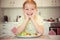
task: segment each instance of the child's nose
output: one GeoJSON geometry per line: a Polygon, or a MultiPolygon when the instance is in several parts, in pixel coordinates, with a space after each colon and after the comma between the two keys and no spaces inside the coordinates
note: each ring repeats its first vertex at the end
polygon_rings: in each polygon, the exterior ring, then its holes
{"type": "Polygon", "coordinates": [[[30,10],[27,12],[32,13],[32,11],[30,10]]]}

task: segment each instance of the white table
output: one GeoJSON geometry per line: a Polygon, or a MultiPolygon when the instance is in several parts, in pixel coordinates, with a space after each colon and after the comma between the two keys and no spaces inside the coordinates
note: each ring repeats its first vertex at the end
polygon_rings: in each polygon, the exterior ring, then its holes
{"type": "Polygon", "coordinates": [[[46,36],[42,36],[37,38],[12,38],[8,37],[3,39],[0,39],[1,40],[60,40],[60,35],[50,35],[46,36]]]}

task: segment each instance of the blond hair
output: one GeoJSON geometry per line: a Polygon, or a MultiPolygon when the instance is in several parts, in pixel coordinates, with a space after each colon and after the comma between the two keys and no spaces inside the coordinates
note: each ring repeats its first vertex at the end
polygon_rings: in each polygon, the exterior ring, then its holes
{"type": "Polygon", "coordinates": [[[37,8],[36,2],[33,0],[26,0],[23,4],[23,9],[25,6],[25,4],[30,3],[36,6],[34,7],[37,8]]]}

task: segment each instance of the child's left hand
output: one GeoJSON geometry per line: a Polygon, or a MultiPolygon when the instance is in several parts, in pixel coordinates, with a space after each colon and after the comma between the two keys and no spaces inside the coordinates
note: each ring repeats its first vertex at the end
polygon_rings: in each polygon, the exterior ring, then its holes
{"type": "Polygon", "coordinates": [[[31,20],[34,19],[35,15],[34,12],[31,16],[30,14],[30,18],[31,20]]]}
{"type": "Polygon", "coordinates": [[[33,13],[29,15],[28,16],[30,20],[34,20],[35,14],[33,13]]]}

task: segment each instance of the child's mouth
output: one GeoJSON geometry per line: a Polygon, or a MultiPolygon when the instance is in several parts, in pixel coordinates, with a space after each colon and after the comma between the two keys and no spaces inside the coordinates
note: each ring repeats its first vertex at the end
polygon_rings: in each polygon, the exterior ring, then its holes
{"type": "Polygon", "coordinates": [[[27,15],[33,15],[33,13],[29,14],[27,12],[27,15]]]}

